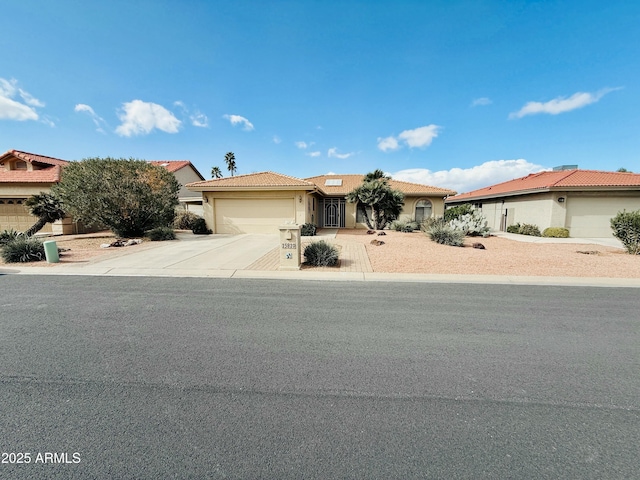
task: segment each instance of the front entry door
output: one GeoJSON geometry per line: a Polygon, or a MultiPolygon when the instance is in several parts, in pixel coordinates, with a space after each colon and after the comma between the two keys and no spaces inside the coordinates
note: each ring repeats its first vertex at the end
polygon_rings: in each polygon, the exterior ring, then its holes
{"type": "Polygon", "coordinates": [[[345,224],[345,198],[324,198],[323,219],[323,226],[329,228],[344,228],[345,224]]]}

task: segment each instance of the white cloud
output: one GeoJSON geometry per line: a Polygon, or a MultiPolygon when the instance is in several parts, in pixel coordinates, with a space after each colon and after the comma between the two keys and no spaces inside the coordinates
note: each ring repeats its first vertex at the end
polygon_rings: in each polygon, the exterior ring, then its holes
{"type": "Polygon", "coordinates": [[[208,127],[208,118],[206,115],[196,111],[196,112],[190,115],[191,124],[194,126],[202,128],[208,127]]]}
{"type": "Polygon", "coordinates": [[[350,157],[356,153],[353,152],[342,154],[338,153],[337,147],[333,147],[328,150],[327,155],[330,158],[334,158],[345,159],[350,157]]]}
{"type": "Polygon", "coordinates": [[[321,152],[319,151],[312,151],[314,152],[309,152],[305,154],[309,156],[312,157],[317,157],[321,156],[321,152]]]}
{"type": "Polygon", "coordinates": [[[172,113],[160,105],[150,102],[144,102],[140,100],[135,100],[123,104],[123,112],[118,115],[122,123],[116,129],[116,133],[122,136],[130,136],[150,133],[154,128],[168,133],[177,133],[182,122],[175,117],[172,113]]]}
{"type": "Polygon", "coordinates": [[[509,119],[521,118],[527,115],[531,115],[543,113],[555,115],[581,108],[598,101],[605,95],[621,88],[605,88],[595,93],[581,92],[577,92],[568,98],[562,97],[558,97],[545,103],[537,102],[527,102],[518,112],[514,112],[509,115],[509,119]]]}
{"type": "Polygon", "coordinates": [[[410,148],[419,147],[424,147],[429,146],[434,138],[436,138],[441,127],[431,124],[431,125],[420,127],[413,130],[406,130],[400,133],[398,138],[406,141],[406,142],[410,148]]]}
{"type": "Polygon", "coordinates": [[[0,119],[4,119],[20,121],[33,120],[38,120],[39,116],[35,109],[37,107],[43,107],[44,104],[22,89],[17,87],[17,81],[13,80],[9,81],[0,77],[0,119]],[[24,103],[14,99],[17,95],[20,97],[24,103]]]}
{"type": "Polygon", "coordinates": [[[515,160],[498,160],[488,161],[480,165],[465,169],[455,168],[433,172],[427,169],[409,169],[399,171],[392,175],[394,179],[441,187],[448,188],[463,193],[524,176],[547,169],[539,165],[533,164],[523,159],[515,160]]]}
{"type": "Polygon", "coordinates": [[[484,106],[492,104],[492,100],[486,97],[481,97],[473,100],[471,106],[473,107],[480,106],[484,106]]]}
{"type": "Polygon", "coordinates": [[[391,136],[384,138],[378,138],[378,147],[381,151],[385,152],[395,150],[399,148],[399,144],[396,138],[391,136]]]}
{"type": "Polygon", "coordinates": [[[254,130],[254,125],[246,118],[239,115],[233,115],[225,114],[222,118],[228,119],[233,126],[239,124],[243,124],[243,130],[250,131],[254,130]]]}
{"type": "Polygon", "coordinates": [[[273,139],[273,143],[278,144],[280,144],[282,140],[281,139],[281,138],[276,135],[274,135],[272,141],[273,139]]]}
{"type": "Polygon", "coordinates": [[[378,138],[378,148],[384,152],[396,150],[400,147],[400,142],[404,143],[410,148],[421,148],[429,146],[437,136],[442,127],[434,124],[425,126],[410,130],[406,130],[402,132],[396,137],[391,136],[384,138],[378,138]]]}
{"type": "Polygon", "coordinates": [[[294,144],[300,149],[305,149],[309,146],[306,142],[302,141],[298,141],[294,144]]]}
{"type": "Polygon", "coordinates": [[[74,107],[74,111],[79,112],[86,112],[92,119],[97,128],[95,129],[101,133],[105,133],[105,131],[102,127],[107,124],[101,117],[97,115],[93,109],[89,105],[83,104],[78,104],[74,107]]]}

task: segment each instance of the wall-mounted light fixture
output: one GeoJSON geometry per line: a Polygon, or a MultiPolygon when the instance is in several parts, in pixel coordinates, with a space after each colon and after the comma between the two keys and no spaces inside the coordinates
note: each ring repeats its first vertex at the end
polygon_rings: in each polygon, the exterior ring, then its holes
{"type": "Polygon", "coordinates": [[[565,197],[558,197],[558,202],[560,203],[564,203],[565,201],[565,197]]]}

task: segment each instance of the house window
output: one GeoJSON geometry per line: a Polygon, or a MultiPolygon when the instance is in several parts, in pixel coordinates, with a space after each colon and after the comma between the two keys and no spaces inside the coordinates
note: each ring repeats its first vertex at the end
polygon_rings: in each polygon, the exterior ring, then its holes
{"type": "Polygon", "coordinates": [[[14,169],[17,170],[27,170],[27,163],[24,161],[16,161],[14,164],[14,169]]]}
{"type": "MultiPolygon", "coordinates": [[[[362,209],[363,207],[361,203],[357,203],[356,214],[356,222],[366,224],[365,216],[364,215],[362,209]]],[[[371,220],[372,216],[372,207],[370,206],[364,206],[365,209],[370,220],[371,220]]]]}
{"type": "Polygon", "coordinates": [[[432,203],[428,200],[424,199],[418,201],[416,205],[415,214],[415,221],[418,223],[422,223],[426,219],[430,218],[432,214],[432,203]]]}

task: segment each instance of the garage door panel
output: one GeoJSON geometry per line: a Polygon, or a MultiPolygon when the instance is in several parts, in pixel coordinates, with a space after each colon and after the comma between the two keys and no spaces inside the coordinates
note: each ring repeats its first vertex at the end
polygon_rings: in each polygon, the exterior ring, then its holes
{"type": "MultiPolygon", "coordinates": [[[[30,228],[37,221],[37,217],[30,215],[24,205],[24,199],[0,199],[0,231],[8,230],[12,229],[18,231],[24,231],[30,228]]],[[[40,232],[52,232],[52,227],[50,223],[47,223],[40,232]]]]}
{"type": "Polygon", "coordinates": [[[284,199],[215,199],[215,214],[216,232],[232,234],[249,233],[277,233],[279,224],[295,220],[294,201],[293,197],[284,199]]]}
{"type": "Polygon", "coordinates": [[[640,198],[611,198],[601,197],[593,198],[579,197],[569,198],[567,209],[567,226],[572,237],[584,237],[588,238],[607,237],[612,236],[612,231],[610,225],[610,219],[614,217],[618,211],[627,210],[627,211],[640,209],[640,198]]]}

